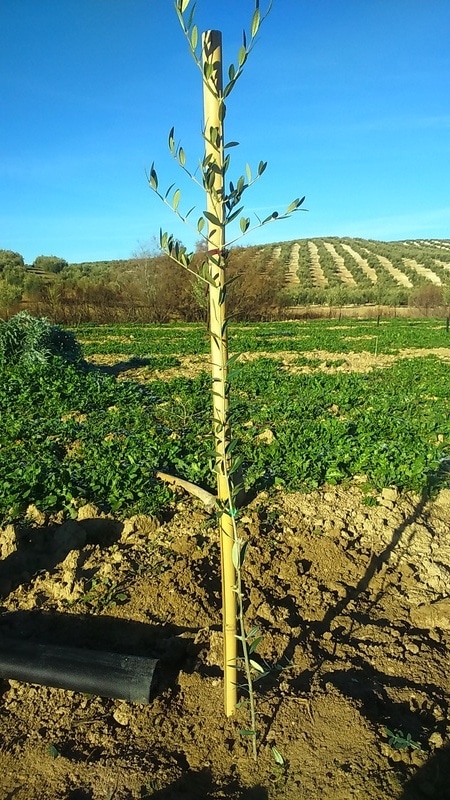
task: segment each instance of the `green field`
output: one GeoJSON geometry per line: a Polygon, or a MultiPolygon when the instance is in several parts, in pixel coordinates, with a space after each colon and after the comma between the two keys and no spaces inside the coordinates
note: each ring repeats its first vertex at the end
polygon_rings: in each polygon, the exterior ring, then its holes
{"type": "MultiPolygon", "coordinates": [[[[368,489],[395,485],[401,490],[421,491],[446,480],[442,459],[449,457],[450,338],[442,321],[429,319],[413,322],[394,320],[379,324],[375,321],[274,323],[233,325],[230,330],[230,350],[237,353],[253,354],[251,361],[243,358],[232,381],[232,422],[238,450],[242,454],[246,489],[253,492],[275,486],[305,490],[366,475],[368,489]],[[324,352],[330,354],[330,365],[345,367],[348,353],[370,354],[373,362],[369,371],[328,369],[324,352]],[[386,366],[382,356],[402,355],[404,348],[411,352],[386,366]],[[434,353],[416,357],[425,347],[434,353]],[[282,355],[292,354],[288,365],[282,355]]],[[[159,468],[211,489],[210,388],[207,361],[209,346],[205,325],[168,325],[79,326],[73,329],[87,360],[102,355],[108,366],[75,366],[54,357],[48,365],[34,368],[2,367],[0,395],[0,516],[3,521],[23,516],[31,503],[47,513],[63,512],[69,516],[80,503],[90,501],[106,511],[124,515],[138,512],[161,513],[171,500],[171,490],[154,477],[159,468]],[[204,353],[204,371],[190,378],[176,369],[204,353]],[[138,372],[145,366],[145,382],[138,372]]]]}

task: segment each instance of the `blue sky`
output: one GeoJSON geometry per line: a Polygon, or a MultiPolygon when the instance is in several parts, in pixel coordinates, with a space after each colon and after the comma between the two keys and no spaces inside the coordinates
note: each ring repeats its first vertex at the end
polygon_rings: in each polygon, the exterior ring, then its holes
{"type": "MultiPolygon", "coordinates": [[[[260,159],[269,161],[265,175],[246,195],[246,212],[266,215],[275,209],[282,211],[294,197],[306,195],[306,212],[254,232],[242,242],[251,244],[318,236],[356,236],[386,240],[408,238],[450,238],[450,0],[274,0],[273,9],[261,30],[245,72],[228,101],[225,137],[242,145],[231,150],[230,177],[239,176],[247,163],[256,166],[260,159]]],[[[167,134],[173,124],[193,169],[202,155],[202,80],[189,53],[171,0],[3,0],[1,6],[0,93],[2,112],[0,131],[0,247],[20,252],[29,264],[40,254],[61,256],[72,262],[128,257],[142,247],[153,246],[161,226],[192,247],[199,235],[184,226],[156,198],[147,185],[146,172],[154,160],[162,186],[177,181],[182,191],[182,207],[204,209],[204,198],[177,169],[167,150],[167,134]]],[[[225,65],[235,61],[243,27],[248,28],[255,0],[197,0],[197,22],[200,29],[222,29],[225,65]]]]}

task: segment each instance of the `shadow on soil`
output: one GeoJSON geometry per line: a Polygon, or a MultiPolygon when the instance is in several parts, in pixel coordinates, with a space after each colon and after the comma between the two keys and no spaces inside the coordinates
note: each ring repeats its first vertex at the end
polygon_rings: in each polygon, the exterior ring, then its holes
{"type": "Polygon", "coordinates": [[[165,788],[146,794],[144,789],[142,793],[142,800],[177,800],[177,798],[198,798],[198,800],[212,800],[218,797],[233,800],[268,800],[268,793],[266,789],[260,786],[245,788],[240,787],[237,779],[226,786],[216,785],[208,769],[197,772],[190,771],[165,788]]]}
{"type": "Polygon", "coordinates": [[[423,767],[419,769],[407,783],[399,800],[449,800],[450,796],[450,747],[448,746],[437,751],[426,763],[423,767]]]}
{"type": "MultiPolygon", "coordinates": [[[[209,770],[204,769],[198,772],[188,770],[184,775],[165,788],[153,790],[151,785],[155,783],[151,780],[141,790],[140,797],[144,800],[187,800],[191,798],[197,800],[213,800],[218,797],[230,800],[268,800],[268,794],[266,789],[260,786],[245,788],[239,787],[238,781],[234,781],[226,786],[215,784],[209,770]]],[[[77,789],[69,794],[67,800],[93,800],[92,793],[77,789]]]]}
{"type": "Polygon", "coordinates": [[[108,546],[119,540],[123,527],[123,523],[107,518],[84,519],[79,523],[69,519],[61,525],[28,528],[24,526],[14,531],[14,540],[11,544],[12,552],[0,561],[0,600],[23,584],[27,583],[40,572],[50,572],[65,559],[71,550],[80,549],[88,542],[108,546]]]}
{"type": "Polygon", "coordinates": [[[115,364],[107,365],[89,365],[89,368],[102,373],[105,374],[116,376],[131,369],[135,369],[140,368],[154,366],[155,359],[142,357],[132,357],[125,361],[116,362],[115,364]]]}
{"type": "Polygon", "coordinates": [[[99,372],[110,375],[117,376],[130,370],[147,367],[158,370],[178,367],[182,364],[178,358],[168,356],[160,358],[158,357],[138,357],[136,356],[126,360],[117,362],[110,365],[93,365],[89,364],[88,368],[93,369],[99,372]]]}
{"type": "MultiPolygon", "coordinates": [[[[357,703],[361,712],[372,724],[407,731],[414,740],[424,740],[434,731],[440,731],[441,726],[432,712],[438,707],[445,721],[448,711],[448,700],[442,688],[432,683],[419,683],[402,676],[388,674],[375,668],[367,657],[361,652],[360,644],[353,630],[360,625],[369,625],[380,631],[380,643],[387,628],[395,628],[400,639],[405,634],[414,634],[415,630],[406,620],[394,625],[391,620],[371,616],[370,610],[377,606],[385,593],[383,588],[371,597],[370,586],[373,578],[389,560],[400,543],[407,547],[413,535],[404,540],[404,534],[422,514],[428,496],[424,494],[412,512],[392,534],[391,540],[381,553],[373,553],[364,574],[355,586],[348,586],[344,597],[326,609],[322,620],[312,622],[301,619],[300,610],[291,597],[282,602],[290,612],[289,625],[301,631],[300,635],[292,639],[279,660],[280,664],[291,664],[297,646],[301,646],[309,655],[311,666],[290,682],[291,692],[308,696],[314,686],[334,685],[342,695],[357,703]],[[395,695],[406,690],[409,698],[419,691],[427,695],[427,708],[416,706],[409,701],[400,702],[395,695]],[[350,625],[333,625],[341,616],[350,621],[350,625]],[[354,603],[362,600],[363,607],[355,610],[354,603]],[[334,649],[330,654],[329,646],[331,632],[334,649]],[[324,642],[324,634],[328,634],[328,640],[324,642]]],[[[257,686],[262,693],[275,689],[279,679],[276,671],[257,686]]],[[[266,729],[271,729],[281,704],[281,698],[266,729]]],[[[433,642],[434,652],[445,654],[445,647],[433,642]]],[[[377,644],[375,632],[373,639],[367,641],[368,645],[377,644]]],[[[405,794],[405,800],[416,796],[405,794]]],[[[286,681],[286,673],[282,672],[282,679],[286,681]]],[[[445,736],[445,723],[441,731],[445,736]]],[[[424,631],[415,631],[422,636],[424,631]]],[[[450,800],[450,790],[446,800],[450,800]]]]}

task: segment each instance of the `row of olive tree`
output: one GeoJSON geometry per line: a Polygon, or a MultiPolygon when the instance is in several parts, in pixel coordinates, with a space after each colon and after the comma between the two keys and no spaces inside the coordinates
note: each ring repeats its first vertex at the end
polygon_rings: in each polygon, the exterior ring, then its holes
{"type": "MultiPolygon", "coordinates": [[[[38,266],[31,270],[24,265],[22,255],[9,251],[0,251],[0,316],[8,318],[22,308],[60,324],[75,324],[83,322],[109,323],[130,320],[140,322],[207,321],[208,295],[193,275],[186,275],[181,283],[177,279],[180,268],[165,255],[143,248],[127,261],[101,262],[91,264],[65,265],[60,270],[42,269],[64,261],[51,256],[35,259],[38,266]]],[[[328,287],[285,286],[285,266],[282,259],[266,258],[267,252],[256,247],[233,247],[228,256],[229,277],[241,276],[239,282],[231,281],[228,292],[229,311],[239,320],[259,320],[284,318],[292,306],[327,306],[338,309],[348,305],[411,306],[423,309],[425,313],[446,313],[450,302],[450,290],[447,285],[439,286],[424,280],[411,290],[379,281],[375,286],[350,287],[342,284],[328,287]]],[[[199,243],[192,267],[199,270],[204,260],[204,254],[199,243]]]]}

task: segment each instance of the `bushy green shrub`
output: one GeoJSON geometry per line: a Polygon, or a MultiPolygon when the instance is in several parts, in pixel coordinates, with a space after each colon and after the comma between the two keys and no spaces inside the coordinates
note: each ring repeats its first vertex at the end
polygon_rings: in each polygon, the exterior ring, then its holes
{"type": "Polygon", "coordinates": [[[28,367],[33,367],[46,364],[55,354],[70,362],[76,362],[82,359],[81,347],[72,333],[50,323],[47,319],[34,317],[25,311],[21,311],[9,320],[0,322],[0,365],[6,366],[19,364],[28,367]]]}

